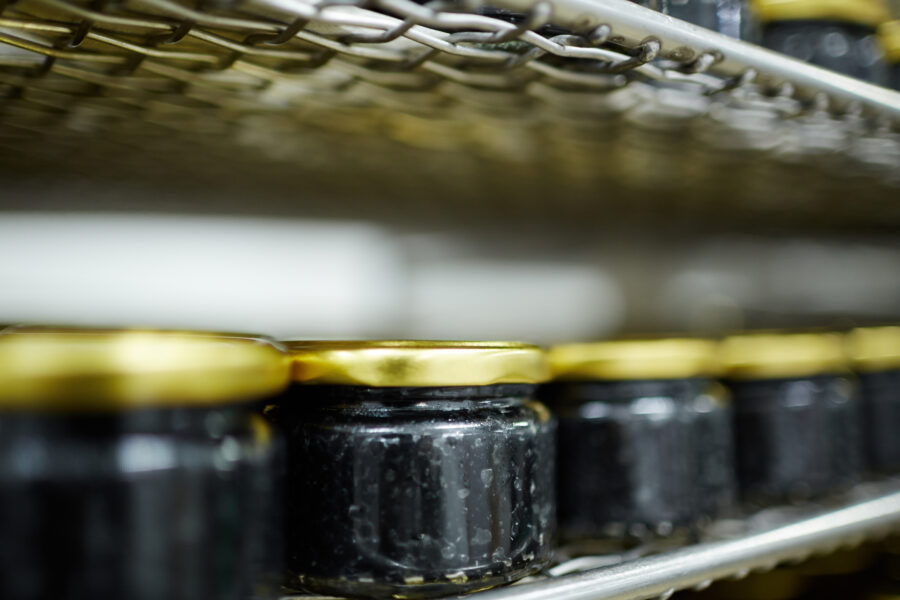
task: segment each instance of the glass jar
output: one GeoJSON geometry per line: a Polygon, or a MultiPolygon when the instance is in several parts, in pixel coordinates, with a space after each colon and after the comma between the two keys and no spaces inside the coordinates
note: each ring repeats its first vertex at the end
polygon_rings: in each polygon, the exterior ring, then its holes
{"type": "Polygon", "coordinates": [[[382,341],[378,342],[291,342],[295,386],[265,412],[285,432],[288,446],[287,519],[289,587],[337,595],[410,598],[454,594],[509,582],[540,570],[550,559],[555,528],[554,467],[554,421],[535,397],[536,384],[549,376],[544,353],[536,347],[512,343],[382,341]]]}
{"type": "Polygon", "coordinates": [[[746,39],[752,35],[751,12],[746,0],[631,0],[641,5],[693,24],[737,38],[742,38],[746,39]]]}
{"type": "Polygon", "coordinates": [[[277,597],[281,571],[275,483],[279,448],[268,425],[249,405],[286,387],[289,371],[285,355],[268,341],[190,333],[137,331],[15,330],[0,335],[0,595],[4,600],[129,598],[135,600],[216,600],[277,597]]]}
{"type": "Polygon", "coordinates": [[[760,39],[763,46],[816,65],[857,78],[880,84],[885,82],[885,65],[875,32],[879,25],[890,19],[890,13],[883,0],[754,0],[753,9],[761,30],[760,39]]]}
{"type": "Polygon", "coordinates": [[[800,501],[837,491],[857,481],[861,474],[860,405],[847,366],[840,335],[834,334],[779,334],[757,333],[729,337],[722,342],[722,355],[735,407],[739,486],[745,499],[752,503],[766,504],[771,502],[800,501]]]}
{"type": "Polygon", "coordinates": [[[854,369],[858,373],[861,394],[863,438],[865,442],[865,454],[868,468],[877,473],[886,474],[900,474],[900,327],[858,328],[848,335],[848,348],[854,369]]]}
{"type": "Polygon", "coordinates": [[[731,505],[735,497],[734,466],[730,407],[726,391],[717,381],[716,344],[710,340],[672,338],[564,345],[552,348],[549,354],[556,381],[542,388],[541,396],[556,414],[559,422],[558,451],[558,493],[560,532],[568,540],[627,536],[640,539],[650,534],[669,535],[715,516],[731,505]]]}
{"type": "Polygon", "coordinates": [[[896,90],[900,90],[900,20],[896,20],[883,24],[879,29],[879,36],[883,52],[884,52],[888,70],[887,85],[896,90]]]}

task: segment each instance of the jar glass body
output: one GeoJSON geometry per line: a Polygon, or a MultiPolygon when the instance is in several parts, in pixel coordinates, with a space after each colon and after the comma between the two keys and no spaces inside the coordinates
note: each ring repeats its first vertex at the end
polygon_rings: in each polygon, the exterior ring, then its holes
{"type": "Polygon", "coordinates": [[[877,473],[888,475],[900,473],[900,369],[880,372],[860,374],[860,386],[866,458],[868,468],[877,473]]]}
{"type": "Polygon", "coordinates": [[[290,587],[339,595],[418,597],[451,594],[501,584],[535,572],[550,559],[555,530],[554,465],[555,424],[546,409],[533,399],[534,386],[524,385],[430,388],[374,388],[320,385],[295,387],[266,414],[285,431],[288,449],[287,488],[287,557],[290,587]]]}
{"type": "Polygon", "coordinates": [[[772,502],[799,501],[842,489],[857,481],[863,468],[860,428],[861,414],[860,405],[852,380],[843,376],[823,375],[803,378],[767,379],[729,382],[735,405],[739,484],[744,498],[754,503],[767,504],[772,502]]]}
{"type": "Polygon", "coordinates": [[[281,565],[280,534],[275,471],[279,468],[279,446],[266,423],[244,406],[208,409],[145,409],[117,414],[0,414],[0,597],[11,600],[57,597],[66,599],[129,598],[135,600],[227,600],[277,596],[281,565]]]}
{"type": "Polygon", "coordinates": [[[736,38],[747,39],[752,36],[751,13],[748,2],[744,0],[631,0],[641,5],[658,11],[684,21],[736,38]]]}
{"type": "Polygon", "coordinates": [[[761,45],[818,66],[853,77],[879,84],[885,84],[887,76],[886,67],[874,29],[855,24],[836,21],[798,20],[766,23],[761,30],[761,45]]]}
{"type": "Polygon", "coordinates": [[[559,416],[558,461],[558,493],[560,530],[563,538],[574,539],[618,537],[624,535],[640,538],[653,533],[667,535],[679,528],[689,527],[720,513],[734,502],[735,496],[732,415],[726,392],[719,384],[706,379],[562,382],[545,386],[542,396],[559,416]]]}

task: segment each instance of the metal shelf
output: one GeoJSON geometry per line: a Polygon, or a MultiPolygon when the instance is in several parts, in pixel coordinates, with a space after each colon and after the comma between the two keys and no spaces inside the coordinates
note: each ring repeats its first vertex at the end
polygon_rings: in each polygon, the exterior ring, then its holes
{"type": "MultiPolygon", "coordinates": [[[[654,598],[665,600],[679,590],[703,590],[715,581],[742,578],[754,572],[765,572],[785,563],[799,562],[818,554],[827,554],[843,548],[850,548],[900,532],[900,479],[860,485],[842,498],[832,499],[829,505],[778,507],[715,524],[702,542],[680,547],[671,547],[674,542],[652,542],[622,554],[581,556],[560,562],[540,576],[532,577],[512,585],[462,596],[472,600],[646,600],[654,598]]],[[[318,600],[321,596],[290,596],[283,600],[318,600]]]]}
{"type": "MultiPolygon", "coordinates": [[[[756,516],[761,521],[788,520],[779,526],[757,529],[750,520],[748,532],[730,539],[706,542],[609,566],[474,594],[469,597],[479,600],[642,600],[652,598],[667,598],[676,591],[703,588],[718,580],[743,577],[751,572],[769,570],[784,562],[800,561],[814,554],[827,553],[846,546],[854,546],[870,539],[882,537],[900,529],[900,487],[895,483],[871,497],[800,519],[789,517],[796,509],[784,511],[779,517],[778,511],[756,516]]],[[[873,490],[866,490],[862,495],[871,496],[873,490]]]]}
{"type": "Polygon", "coordinates": [[[244,0],[195,3],[189,0],[21,0],[3,4],[0,14],[0,164],[52,173],[144,172],[148,162],[159,167],[154,179],[181,172],[214,186],[222,165],[228,165],[231,180],[280,182],[286,191],[300,176],[326,190],[356,184],[338,193],[377,200],[382,211],[415,211],[423,189],[436,190],[439,204],[469,218],[487,206],[506,218],[518,210],[539,218],[551,209],[577,223],[590,215],[617,213],[627,204],[682,206],[699,214],[752,212],[763,206],[762,221],[775,215],[810,224],[827,213],[834,222],[900,223],[900,210],[894,201],[900,184],[900,94],[830,72],[654,12],[625,0],[436,0],[425,4],[409,0],[244,0]],[[499,208],[491,198],[505,196],[499,208]]]}

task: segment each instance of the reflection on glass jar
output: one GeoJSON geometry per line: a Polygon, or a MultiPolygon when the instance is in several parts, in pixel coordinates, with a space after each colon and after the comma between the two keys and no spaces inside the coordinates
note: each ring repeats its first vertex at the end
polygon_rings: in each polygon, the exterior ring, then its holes
{"type": "MultiPolygon", "coordinates": [[[[895,20],[884,24],[879,29],[879,37],[881,44],[888,66],[888,85],[896,90],[900,90],[900,20],[895,20]]],[[[894,15],[900,17],[900,13],[894,15]]]]}
{"type": "Polygon", "coordinates": [[[840,336],[835,334],[758,334],[731,336],[722,343],[722,353],[729,385],[734,397],[739,484],[744,498],[753,503],[762,503],[805,500],[839,490],[857,481],[862,471],[860,428],[860,408],[853,381],[848,374],[840,336]]]}
{"type": "Polygon", "coordinates": [[[0,334],[0,597],[9,600],[58,597],[71,599],[128,598],[143,600],[233,600],[278,596],[281,573],[276,479],[281,445],[249,404],[281,391],[287,385],[288,367],[285,355],[270,343],[245,337],[166,332],[115,332],[22,330],[0,334]]]}
{"type": "Polygon", "coordinates": [[[285,431],[288,441],[287,502],[288,568],[291,587],[341,595],[421,597],[451,594],[503,584],[534,572],[549,561],[555,529],[555,503],[553,486],[555,425],[547,410],[534,399],[535,383],[548,377],[544,355],[538,348],[521,344],[430,342],[291,343],[297,385],[268,409],[266,414],[285,431]]]}
{"type": "Polygon", "coordinates": [[[685,338],[623,341],[558,346],[549,351],[556,381],[543,387],[541,395],[559,417],[558,466],[558,492],[560,527],[563,537],[574,540],[626,536],[641,538],[650,534],[669,535],[681,528],[692,526],[719,514],[734,502],[735,490],[730,406],[724,388],[712,379],[716,375],[715,342],[685,338]]]}
{"type": "Polygon", "coordinates": [[[863,426],[867,463],[869,468],[876,473],[891,474],[900,473],[900,387],[900,327],[882,327],[878,328],[859,328],[848,335],[848,347],[854,368],[859,374],[863,415],[863,426]]]}
{"type": "Polygon", "coordinates": [[[875,34],[879,25],[889,20],[890,14],[883,0],[840,0],[828,2],[817,0],[754,0],[753,7],[757,18],[761,24],[761,45],[810,63],[853,77],[881,84],[885,82],[886,73],[882,52],[875,34]]]}
{"type": "Polygon", "coordinates": [[[693,24],[737,38],[751,39],[753,34],[752,15],[746,0],[631,0],[641,5],[693,24]]]}

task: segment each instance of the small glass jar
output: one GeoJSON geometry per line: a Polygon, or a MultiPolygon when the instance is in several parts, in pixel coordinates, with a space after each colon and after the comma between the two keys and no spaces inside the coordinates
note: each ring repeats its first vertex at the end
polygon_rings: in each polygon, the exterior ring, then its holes
{"type": "Polygon", "coordinates": [[[266,421],[254,412],[251,403],[281,391],[288,383],[287,356],[271,343],[257,339],[177,332],[54,330],[11,330],[0,335],[0,595],[4,600],[128,598],[134,600],[242,600],[253,597],[278,597],[281,571],[275,486],[278,446],[266,421]]]}
{"type": "Polygon", "coordinates": [[[879,84],[885,83],[886,71],[882,53],[877,40],[876,29],[891,17],[884,0],[753,0],[753,11],[760,24],[762,45],[796,58],[849,76],[879,84]]]}
{"type": "Polygon", "coordinates": [[[755,504],[804,500],[837,491],[858,481],[862,470],[860,427],[860,404],[848,369],[840,335],[803,333],[783,334],[756,333],[728,337],[722,343],[722,357],[735,405],[739,487],[745,500],[755,504]]]}
{"type": "Polygon", "coordinates": [[[714,380],[719,368],[715,358],[716,343],[708,340],[672,338],[564,345],[552,348],[549,354],[556,381],[542,388],[541,396],[558,416],[558,500],[561,537],[571,541],[595,538],[644,538],[651,534],[668,535],[715,517],[735,501],[735,488],[731,412],[726,390],[714,380]]]}
{"type": "Polygon", "coordinates": [[[295,386],[265,412],[286,434],[288,450],[286,498],[289,587],[334,595],[413,598],[454,594],[499,585],[535,572],[550,560],[555,529],[554,466],[554,420],[535,398],[536,384],[549,376],[545,355],[538,347],[512,343],[382,341],[378,342],[289,342],[295,386]]]}
{"type": "Polygon", "coordinates": [[[858,375],[860,383],[864,448],[868,468],[873,472],[887,475],[900,473],[900,326],[892,327],[862,328],[852,331],[848,336],[848,349],[854,369],[858,375]]]}
{"type": "Polygon", "coordinates": [[[885,55],[888,70],[887,85],[893,89],[900,91],[900,20],[896,20],[883,24],[879,29],[879,37],[882,49],[885,55]]]}
{"type": "Polygon", "coordinates": [[[641,5],[693,24],[736,38],[747,38],[752,35],[751,12],[746,0],[631,0],[641,5]]]}

